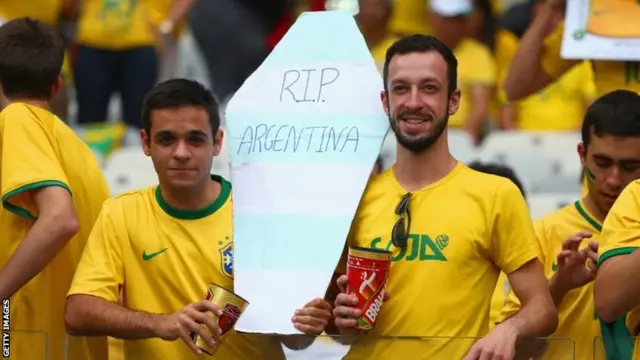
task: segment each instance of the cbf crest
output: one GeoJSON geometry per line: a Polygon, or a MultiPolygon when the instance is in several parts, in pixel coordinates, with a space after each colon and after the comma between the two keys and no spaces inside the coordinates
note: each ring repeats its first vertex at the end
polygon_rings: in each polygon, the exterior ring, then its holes
{"type": "Polygon", "coordinates": [[[220,254],[221,258],[221,269],[223,273],[228,277],[233,278],[233,249],[232,242],[229,242],[228,244],[219,249],[220,254]]]}

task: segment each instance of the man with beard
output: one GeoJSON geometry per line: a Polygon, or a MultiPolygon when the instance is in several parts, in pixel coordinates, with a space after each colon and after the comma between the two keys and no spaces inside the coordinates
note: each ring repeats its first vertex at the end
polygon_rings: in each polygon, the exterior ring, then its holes
{"type": "Polygon", "coordinates": [[[344,274],[344,260],[338,265],[336,288],[328,290],[327,298],[335,303],[334,322],[326,331],[346,335],[353,344],[346,359],[394,359],[401,358],[442,359],[513,359],[516,341],[551,334],[556,328],[557,316],[540,263],[536,259],[537,247],[527,206],[519,189],[509,179],[475,171],[458,162],[448,151],[447,118],[457,112],[461,95],[457,87],[457,61],[451,50],[434,37],[415,35],[398,40],[387,52],[383,74],[384,84],[381,100],[398,141],[397,160],[393,167],[371,180],[364,194],[352,225],[347,245],[390,250],[393,255],[387,286],[388,296],[377,318],[374,329],[366,336],[350,337],[357,334],[355,318],[361,315],[355,294],[346,294],[347,278],[344,274]],[[500,271],[504,272],[523,306],[518,314],[489,331],[489,307],[500,271]],[[378,337],[409,337],[413,338],[376,341],[378,337]],[[438,336],[437,340],[415,339],[438,336]]]}

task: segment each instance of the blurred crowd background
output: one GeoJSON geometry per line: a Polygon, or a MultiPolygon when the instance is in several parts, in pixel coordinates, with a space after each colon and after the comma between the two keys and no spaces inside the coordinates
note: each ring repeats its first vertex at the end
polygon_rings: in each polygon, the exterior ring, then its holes
{"type": "MultiPolygon", "coordinates": [[[[434,34],[454,50],[459,62],[459,85],[463,94],[460,111],[450,118],[450,145],[455,156],[467,163],[477,160],[501,163],[513,168],[528,192],[533,215],[549,212],[578,195],[581,168],[576,151],[583,115],[596,93],[591,64],[586,60],[540,91],[516,102],[509,102],[502,87],[522,36],[537,14],[544,0],[28,0],[3,0],[0,4],[0,20],[31,16],[59,29],[69,45],[64,70],[65,88],[51,104],[54,112],[77,131],[103,162],[113,194],[156,183],[155,174],[139,148],[140,109],[144,95],[156,82],[173,77],[184,77],[198,80],[209,86],[224,104],[269,54],[303,11],[341,10],[352,12],[377,65],[382,69],[386,49],[399,37],[413,33],[434,34]]],[[[389,167],[395,159],[395,138],[388,136],[383,147],[379,163],[382,169],[389,167]]],[[[214,172],[229,176],[228,152],[224,151],[214,162],[214,172]]]]}

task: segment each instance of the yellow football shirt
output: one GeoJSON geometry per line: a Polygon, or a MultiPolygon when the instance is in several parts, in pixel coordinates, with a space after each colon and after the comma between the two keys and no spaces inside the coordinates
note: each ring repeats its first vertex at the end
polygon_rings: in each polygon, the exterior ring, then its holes
{"type": "Polygon", "coordinates": [[[370,48],[370,52],[373,58],[375,63],[381,74],[382,74],[386,57],[386,53],[388,48],[395,43],[398,39],[397,37],[389,35],[380,42],[374,46],[370,48]]]}
{"type": "MultiPolygon", "coordinates": [[[[157,28],[167,17],[169,13],[173,0],[154,0],[149,5],[149,15],[150,25],[157,28]]],[[[182,21],[174,26],[173,37],[178,38],[182,32],[184,28],[186,21],[182,21]]]]}
{"type": "Polygon", "coordinates": [[[152,20],[151,5],[154,0],[84,0],[82,12],[78,21],[77,38],[78,44],[106,50],[124,50],[144,46],[152,46],[156,43],[151,25],[152,20]]]}
{"type": "MultiPolygon", "coordinates": [[[[618,198],[609,212],[603,226],[600,245],[600,249],[599,265],[611,258],[620,255],[627,255],[637,250],[640,246],[640,180],[636,180],[626,187],[618,198]]],[[[602,324],[603,340],[606,346],[612,346],[619,345],[625,341],[617,341],[609,336],[609,331],[613,328],[620,329],[620,327],[624,329],[628,336],[639,336],[638,331],[640,324],[640,306],[627,314],[626,318],[614,324],[606,325],[602,324]]],[[[636,341],[633,359],[640,360],[640,341],[636,341]]]]}
{"type": "MultiPolygon", "coordinates": [[[[48,349],[48,360],[63,360],[65,335],[64,312],[66,295],[89,234],[103,203],[109,196],[107,185],[97,161],[88,146],[77,137],[72,129],[47,110],[22,103],[13,103],[0,112],[0,184],[2,199],[0,217],[0,267],[4,265],[27,234],[39,214],[31,196],[31,191],[48,186],[62,186],[71,193],[80,225],[79,231],[44,270],[28,283],[11,298],[11,330],[18,331],[26,330],[47,333],[48,343],[45,348],[41,337],[20,336],[16,331],[12,337],[12,354],[15,359],[37,359],[48,349]]],[[[69,359],[100,359],[99,354],[106,353],[106,338],[90,338],[70,344],[69,359]]]]}
{"type": "MultiPolygon", "coordinates": [[[[582,201],[576,202],[539,219],[533,224],[540,248],[540,260],[543,265],[546,277],[550,280],[557,268],[557,256],[562,250],[562,243],[567,239],[580,231],[589,231],[595,236],[582,242],[580,248],[587,246],[589,241],[597,241],[603,226],[587,210],[582,201]]],[[[559,325],[552,337],[571,339],[575,345],[575,360],[598,360],[604,351],[599,350],[594,353],[594,339],[600,336],[600,327],[595,311],[595,303],[593,297],[593,282],[580,288],[574,289],[568,292],[558,309],[559,317],[559,325]]],[[[551,341],[542,358],[548,360],[573,358],[574,345],[567,341],[551,341]]],[[[511,317],[519,310],[520,304],[514,293],[510,291],[501,314],[501,320],[511,317]]]]}
{"type": "Polygon", "coordinates": [[[22,17],[30,17],[38,20],[48,25],[53,27],[57,26],[63,3],[63,0],[31,0],[27,1],[19,0],[3,0],[0,7],[0,19],[9,20],[22,17]]]}
{"type": "MultiPolygon", "coordinates": [[[[620,89],[625,89],[637,92],[640,92],[640,62],[610,61],[593,60],[592,62],[596,93],[598,97],[615,90],[620,89]]],[[[545,40],[542,61],[543,68],[547,74],[557,79],[571,68],[580,63],[580,61],[563,59],[560,55],[564,25],[560,24],[545,40]]]]}
{"type": "MultiPolygon", "coordinates": [[[[232,220],[231,184],[219,176],[211,178],[221,183],[221,193],[215,202],[203,209],[187,211],[173,208],[164,201],[158,186],[123,194],[107,201],[104,206],[88,242],[74,278],[69,294],[88,294],[114,302],[118,301],[120,286],[123,292],[123,305],[128,308],[158,314],[173,313],[192,303],[204,299],[208,284],[214,283],[231,290],[233,289],[232,220]]],[[[217,359],[283,359],[282,348],[275,338],[239,336],[235,333],[230,333],[216,354],[217,359]]],[[[125,359],[201,359],[180,341],[167,342],[157,338],[137,341],[124,341],[125,359]]]]}
{"type": "Polygon", "coordinates": [[[517,102],[518,128],[527,131],[576,131],[581,127],[587,107],[595,97],[596,90],[593,78],[593,70],[590,62],[585,61],[569,70],[558,79],[537,93],[517,102]]]}
{"type": "Polygon", "coordinates": [[[432,30],[426,15],[428,10],[428,1],[422,0],[394,0],[391,18],[389,24],[389,28],[392,33],[396,35],[403,36],[415,34],[430,34],[432,30]]]}
{"type": "MultiPolygon", "coordinates": [[[[556,81],[537,93],[531,95],[515,103],[517,114],[516,123],[519,129],[531,131],[575,131],[581,127],[587,106],[595,97],[596,93],[593,70],[590,62],[582,62],[564,74],[556,81]]],[[[513,33],[503,30],[498,32],[498,40],[496,55],[496,63],[498,71],[498,81],[499,87],[497,92],[498,102],[502,104],[507,102],[503,86],[507,75],[510,64],[517,50],[519,41],[513,33]]]]}
{"type": "Polygon", "coordinates": [[[492,87],[496,84],[496,70],[495,61],[489,49],[484,45],[470,38],[464,40],[454,49],[454,53],[458,61],[458,88],[461,90],[462,94],[458,111],[449,120],[449,125],[453,127],[462,127],[466,122],[471,110],[471,88],[478,85],[492,87]]]}
{"type": "Polygon", "coordinates": [[[501,270],[508,274],[537,257],[537,249],[528,209],[521,193],[509,179],[474,171],[461,163],[449,174],[439,181],[411,194],[410,203],[411,222],[407,250],[394,247],[390,239],[391,231],[398,218],[394,211],[397,204],[406,193],[396,180],[392,168],[372,179],[365,191],[351,229],[350,244],[370,248],[387,249],[394,252],[387,287],[391,297],[383,306],[374,329],[351,347],[346,359],[462,359],[478,338],[485,335],[489,328],[489,305],[501,270]]]}

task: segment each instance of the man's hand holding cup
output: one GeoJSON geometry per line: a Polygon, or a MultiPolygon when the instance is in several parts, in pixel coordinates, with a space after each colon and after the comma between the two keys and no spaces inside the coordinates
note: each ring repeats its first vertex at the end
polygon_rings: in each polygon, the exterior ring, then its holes
{"type": "Polygon", "coordinates": [[[391,253],[372,249],[350,248],[347,261],[347,274],[339,277],[337,282],[340,292],[336,298],[333,314],[336,327],[342,335],[351,335],[370,331],[374,325],[383,303],[390,295],[384,290],[391,262],[391,253]]]}

